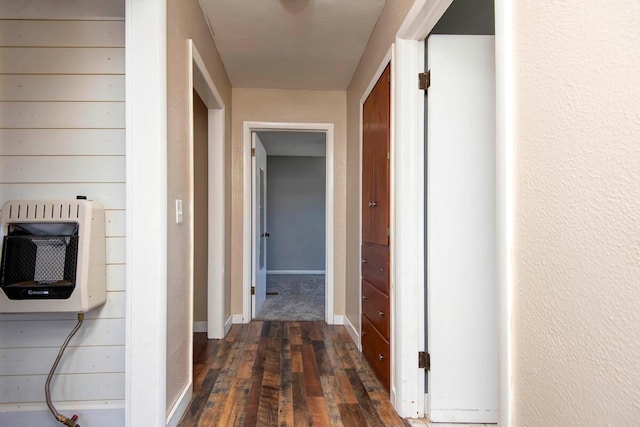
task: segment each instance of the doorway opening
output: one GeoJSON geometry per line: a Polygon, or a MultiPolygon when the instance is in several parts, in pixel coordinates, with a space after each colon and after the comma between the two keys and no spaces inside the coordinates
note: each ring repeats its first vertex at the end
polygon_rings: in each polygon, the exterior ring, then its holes
{"type": "Polygon", "coordinates": [[[260,320],[320,321],[325,319],[326,189],[326,134],[322,132],[276,131],[260,131],[254,133],[255,165],[253,172],[254,193],[253,197],[254,217],[254,245],[255,261],[253,266],[255,291],[253,297],[252,312],[253,318],[260,320]],[[259,154],[264,150],[266,159],[259,154]]]}
{"type": "Polygon", "coordinates": [[[225,207],[225,106],[201,57],[193,41],[189,40],[189,55],[191,59],[190,86],[190,124],[191,128],[190,161],[190,173],[191,177],[190,196],[191,206],[187,208],[190,216],[190,239],[192,247],[191,262],[191,294],[192,302],[191,319],[192,331],[206,332],[209,339],[219,339],[225,336],[231,325],[231,318],[225,319],[225,207]]]}
{"type": "MultiPolygon", "coordinates": [[[[321,123],[244,122],[244,177],[243,230],[244,234],[243,281],[243,322],[247,323],[254,318],[277,318],[277,313],[266,314],[260,310],[267,300],[267,307],[275,305],[281,314],[285,309],[281,305],[283,299],[295,300],[295,296],[324,301],[324,310],[316,314],[320,319],[306,319],[302,313],[311,301],[298,299],[300,320],[322,320],[334,325],[333,302],[334,288],[333,265],[334,242],[333,229],[333,150],[334,124],[321,123]],[[300,285],[313,293],[298,293],[300,285]],[[300,179],[293,179],[297,172],[300,179]],[[307,143],[300,143],[302,137],[307,143]]],[[[285,320],[292,319],[297,314],[291,313],[285,320]]]]}

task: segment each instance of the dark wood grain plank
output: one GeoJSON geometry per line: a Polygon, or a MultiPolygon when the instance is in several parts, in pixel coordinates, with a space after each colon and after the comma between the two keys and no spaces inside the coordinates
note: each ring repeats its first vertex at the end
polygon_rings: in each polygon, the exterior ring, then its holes
{"type": "Polygon", "coordinates": [[[343,425],[351,427],[367,427],[367,424],[362,414],[361,408],[356,404],[340,404],[338,405],[342,420],[343,425]]]}
{"type": "Polygon", "coordinates": [[[314,397],[322,397],[322,389],[313,348],[312,344],[302,344],[302,359],[305,389],[307,396],[314,397]]]}
{"type": "Polygon", "coordinates": [[[307,426],[312,426],[312,419],[307,404],[307,398],[304,383],[304,373],[292,373],[293,395],[294,426],[298,427],[307,426]]]}

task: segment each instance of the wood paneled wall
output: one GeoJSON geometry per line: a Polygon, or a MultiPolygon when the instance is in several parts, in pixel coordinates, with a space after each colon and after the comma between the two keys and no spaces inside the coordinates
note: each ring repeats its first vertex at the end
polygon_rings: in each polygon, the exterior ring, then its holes
{"type": "MultiPolygon", "coordinates": [[[[125,394],[125,107],[124,17],[103,17],[99,9],[88,21],[70,11],[68,19],[63,17],[64,10],[33,1],[41,6],[24,6],[30,16],[24,16],[6,1],[0,5],[0,32],[0,204],[12,199],[68,199],[80,194],[99,202],[105,207],[108,299],[105,305],[88,313],[84,325],[72,341],[58,369],[59,374],[52,383],[52,394],[55,401],[68,408],[123,407],[125,394]]],[[[75,314],[50,313],[46,314],[0,314],[0,415],[29,407],[36,411],[44,410],[44,382],[60,346],[75,323],[75,314]]]]}

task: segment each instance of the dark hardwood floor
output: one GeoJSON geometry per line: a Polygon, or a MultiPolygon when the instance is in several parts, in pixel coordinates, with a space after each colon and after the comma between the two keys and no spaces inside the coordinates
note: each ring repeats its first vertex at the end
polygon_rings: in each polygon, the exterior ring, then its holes
{"type": "Polygon", "coordinates": [[[375,377],[343,326],[329,326],[322,322],[297,322],[255,321],[246,325],[234,325],[225,340],[207,340],[205,333],[196,333],[194,337],[194,396],[179,426],[343,426],[347,427],[368,426],[409,426],[395,412],[389,401],[387,392],[375,377]]]}

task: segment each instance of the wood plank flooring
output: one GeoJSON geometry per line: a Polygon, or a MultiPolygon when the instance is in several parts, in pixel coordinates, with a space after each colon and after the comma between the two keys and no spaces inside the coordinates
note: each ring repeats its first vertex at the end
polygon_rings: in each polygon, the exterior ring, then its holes
{"type": "Polygon", "coordinates": [[[207,340],[204,333],[194,333],[194,395],[179,426],[260,426],[342,426],[346,427],[369,426],[410,426],[397,415],[390,403],[385,389],[376,378],[343,326],[330,326],[322,322],[299,322],[255,321],[245,325],[234,325],[224,340],[207,340]]]}

